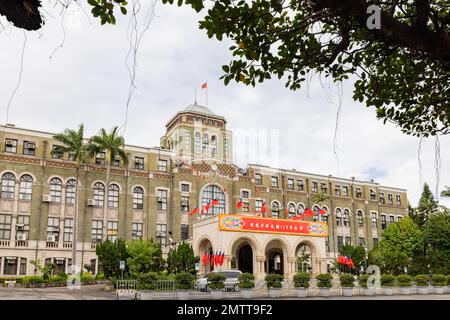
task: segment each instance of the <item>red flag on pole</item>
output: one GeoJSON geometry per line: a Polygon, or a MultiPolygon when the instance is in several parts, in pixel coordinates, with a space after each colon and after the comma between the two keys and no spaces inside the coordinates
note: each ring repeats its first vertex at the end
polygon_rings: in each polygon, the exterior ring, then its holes
{"type": "Polygon", "coordinates": [[[206,82],[202,84],[201,89],[206,89],[207,87],[207,82],[206,82]]]}
{"type": "Polygon", "coordinates": [[[321,209],[317,212],[320,214],[325,214],[326,212],[326,210],[322,209],[321,209]]]}
{"type": "Polygon", "coordinates": [[[219,205],[219,201],[216,199],[215,198],[212,202],[212,205],[219,205]]]}
{"type": "Polygon", "coordinates": [[[190,213],[190,215],[194,215],[194,214],[198,213],[198,207],[194,208],[190,213]]]}
{"type": "Polygon", "coordinates": [[[243,204],[242,200],[241,200],[236,204],[236,208],[239,209],[241,208],[243,204]]]}
{"type": "Polygon", "coordinates": [[[304,212],[305,215],[308,216],[312,217],[314,216],[314,212],[307,208],[306,208],[304,212]]]}
{"type": "Polygon", "coordinates": [[[262,205],[261,212],[265,214],[266,212],[266,205],[265,200],[262,205]]]}
{"type": "Polygon", "coordinates": [[[224,252],[222,252],[220,260],[220,266],[222,266],[224,262],[224,252]]]}
{"type": "Polygon", "coordinates": [[[214,264],[215,258],[215,254],[214,251],[211,255],[210,264],[211,268],[214,264]]]}

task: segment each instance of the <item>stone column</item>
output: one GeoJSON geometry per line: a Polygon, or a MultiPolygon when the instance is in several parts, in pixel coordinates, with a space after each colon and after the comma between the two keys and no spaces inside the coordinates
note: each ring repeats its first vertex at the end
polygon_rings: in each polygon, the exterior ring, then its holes
{"type": "Polygon", "coordinates": [[[257,266],[256,271],[255,278],[259,280],[260,279],[264,279],[265,275],[264,268],[264,264],[266,260],[266,257],[264,256],[256,256],[257,266]]]}
{"type": "Polygon", "coordinates": [[[295,273],[295,266],[296,258],[294,257],[288,257],[287,259],[289,268],[288,269],[287,275],[289,279],[292,279],[295,273]]]}
{"type": "Polygon", "coordinates": [[[225,256],[225,261],[224,266],[225,264],[225,268],[230,269],[231,269],[231,264],[232,256],[230,255],[225,255],[224,258],[225,256]]]}

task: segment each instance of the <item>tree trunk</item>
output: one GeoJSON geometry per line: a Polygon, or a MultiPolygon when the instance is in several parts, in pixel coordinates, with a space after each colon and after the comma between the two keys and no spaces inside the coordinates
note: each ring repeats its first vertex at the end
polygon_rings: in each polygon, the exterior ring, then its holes
{"type": "MultiPolygon", "coordinates": [[[[76,273],[76,263],[77,243],[77,233],[78,215],[78,211],[79,203],[78,198],[79,192],[78,188],[79,184],[79,166],[77,165],[76,173],[75,192],[75,203],[74,224],[73,232],[72,249],[72,274],[76,273]]],[[[81,272],[81,268],[80,266],[80,270],[81,272]]]]}
{"type": "Polygon", "coordinates": [[[103,219],[103,227],[105,231],[106,231],[104,236],[103,239],[106,240],[108,235],[107,234],[108,231],[107,226],[108,207],[109,205],[109,194],[110,174],[110,160],[109,162],[110,157],[110,153],[109,149],[106,153],[106,157],[105,162],[107,171],[106,172],[106,177],[105,198],[104,204],[103,219]]]}

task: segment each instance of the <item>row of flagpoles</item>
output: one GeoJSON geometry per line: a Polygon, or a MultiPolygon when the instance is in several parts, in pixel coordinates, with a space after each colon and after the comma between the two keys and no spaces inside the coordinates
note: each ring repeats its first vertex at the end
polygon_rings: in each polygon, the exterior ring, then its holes
{"type": "Polygon", "coordinates": [[[209,263],[211,267],[216,266],[222,266],[225,259],[223,250],[218,252],[214,252],[210,254],[209,252],[205,252],[202,259],[202,266],[204,266],[204,267],[209,263]]]}

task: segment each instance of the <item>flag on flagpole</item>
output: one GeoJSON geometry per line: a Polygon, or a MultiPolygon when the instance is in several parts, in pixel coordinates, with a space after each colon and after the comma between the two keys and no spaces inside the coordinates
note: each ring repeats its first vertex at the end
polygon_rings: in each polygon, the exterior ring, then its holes
{"type": "Polygon", "coordinates": [[[261,211],[264,215],[266,212],[266,202],[264,201],[262,205],[261,211]]]}
{"type": "Polygon", "coordinates": [[[212,201],[212,205],[219,205],[219,200],[215,199],[212,201]]]}
{"type": "Polygon", "coordinates": [[[242,199],[240,199],[240,201],[236,204],[236,208],[239,209],[241,208],[243,204],[242,199]]]}
{"type": "Polygon", "coordinates": [[[190,213],[190,215],[194,215],[194,214],[198,213],[198,207],[195,207],[190,213]]]}
{"type": "Polygon", "coordinates": [[[207,89],[207,82],[206,82],[201,85],[201,89],[207,89]]]}

